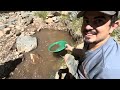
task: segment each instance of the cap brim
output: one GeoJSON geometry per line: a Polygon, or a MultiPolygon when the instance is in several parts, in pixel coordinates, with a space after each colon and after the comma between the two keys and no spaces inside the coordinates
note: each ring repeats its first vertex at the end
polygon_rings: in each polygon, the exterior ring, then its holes
{"type": "Polygon", "coordinates": [[[117,12],[115,11],[99,11],[101,12],[108,15],[113,15],[117,12]]]}
{"type": "MultiPolygon", "coordinates": [[[[99,11],[101,12],[108,15],[113,15],[117,12],[113,11],[99,11]]],[[[79,11],[77,15],[77,18],[84,16],[85,11],[79,11]]]]}
{"type": "Polygon", "coordinates": [[[84,16],[85,11],[79,11],[77,15],[77,18],[79,18],[83,16],[84,16]]]}

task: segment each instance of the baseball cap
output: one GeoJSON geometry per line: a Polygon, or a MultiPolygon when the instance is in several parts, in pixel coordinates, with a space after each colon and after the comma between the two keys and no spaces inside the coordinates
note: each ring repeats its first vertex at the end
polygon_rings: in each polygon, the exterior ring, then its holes
{"type": "MultiPolygon", "coordinates": [[[[109,15],[113,15],[117,14],[118,17],[118,11],[99,11],[99,12],[109,15]]],[[[77,18],[81,17],[82,16],[83,16],[86,11],[78,11],[77,18]]]]}

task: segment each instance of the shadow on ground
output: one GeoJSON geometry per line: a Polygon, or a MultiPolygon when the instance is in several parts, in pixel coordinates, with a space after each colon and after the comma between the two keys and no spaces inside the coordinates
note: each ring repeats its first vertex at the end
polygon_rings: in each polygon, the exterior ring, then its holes
{"type": "Polygon", "coordinates": [[[4,63],[4,65],[0,65],[0,79],[4,78],[8,78],[11,72],[15,71],[14,70],[17,66],[19,64],[22,62],[23,58],[21,58],[23,57],[19,58],[13,61],[14,60],[11,60],[7,62],[4,63]]]}

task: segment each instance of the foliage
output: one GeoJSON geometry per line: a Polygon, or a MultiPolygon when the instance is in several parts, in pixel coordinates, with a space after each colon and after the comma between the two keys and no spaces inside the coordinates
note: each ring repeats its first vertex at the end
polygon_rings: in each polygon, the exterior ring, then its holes
{"type": "Polygon", "coordinates": [[[111,35],[113,37],[117,40],[120,40],[120,27],[119,27],[113,31],[111,35]]]}
{"type": "Polygon", "coordinates": [[[37,16],[41,18],[43,18],[43,20],[45,20],[48,14],[48,12],[46,11],[40,11],[38,12],[39,11],[35,12],[35,16],[37,16]]]}

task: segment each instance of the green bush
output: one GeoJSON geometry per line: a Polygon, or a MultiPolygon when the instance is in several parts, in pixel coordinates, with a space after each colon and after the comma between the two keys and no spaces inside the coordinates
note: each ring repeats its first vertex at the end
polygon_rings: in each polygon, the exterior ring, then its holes
{"type": "Polygon", "coordinates": [[[111,35],[111,36],[117,40],[118,41],[120,41],[120,27],[119,27],[113,31],[111,35]]]}
{"type": "Polygon", "coordinates": [[[77,19],[79,18],[74,18],[72,21],[71,25],[73,30],[76,31],[80,30],[82,25],[82,20],[83,22],[82,18],[81,16],[81,18],[77,19]]]}
{"type": "Polygon", "coordinates": [[[69,15],[62,15],[60,19],[61,19],[61,22],[65,23],[65,21],[69,21],[68,26],[70,28],[75,32],[79,30],[80,30],[80,29],[82,25],[82,20],[83,22],[82,17],[80,18],[73,17],[72,20],[72,22],[69,15]]]}
{"type": "Polygon", "coordinates": [[[45,21],[46,16],[47,18],[48,12],[46,11],[38,11],[40,12],[35,12],[35,16],[37,16],[44,19],[45,21]]]}

